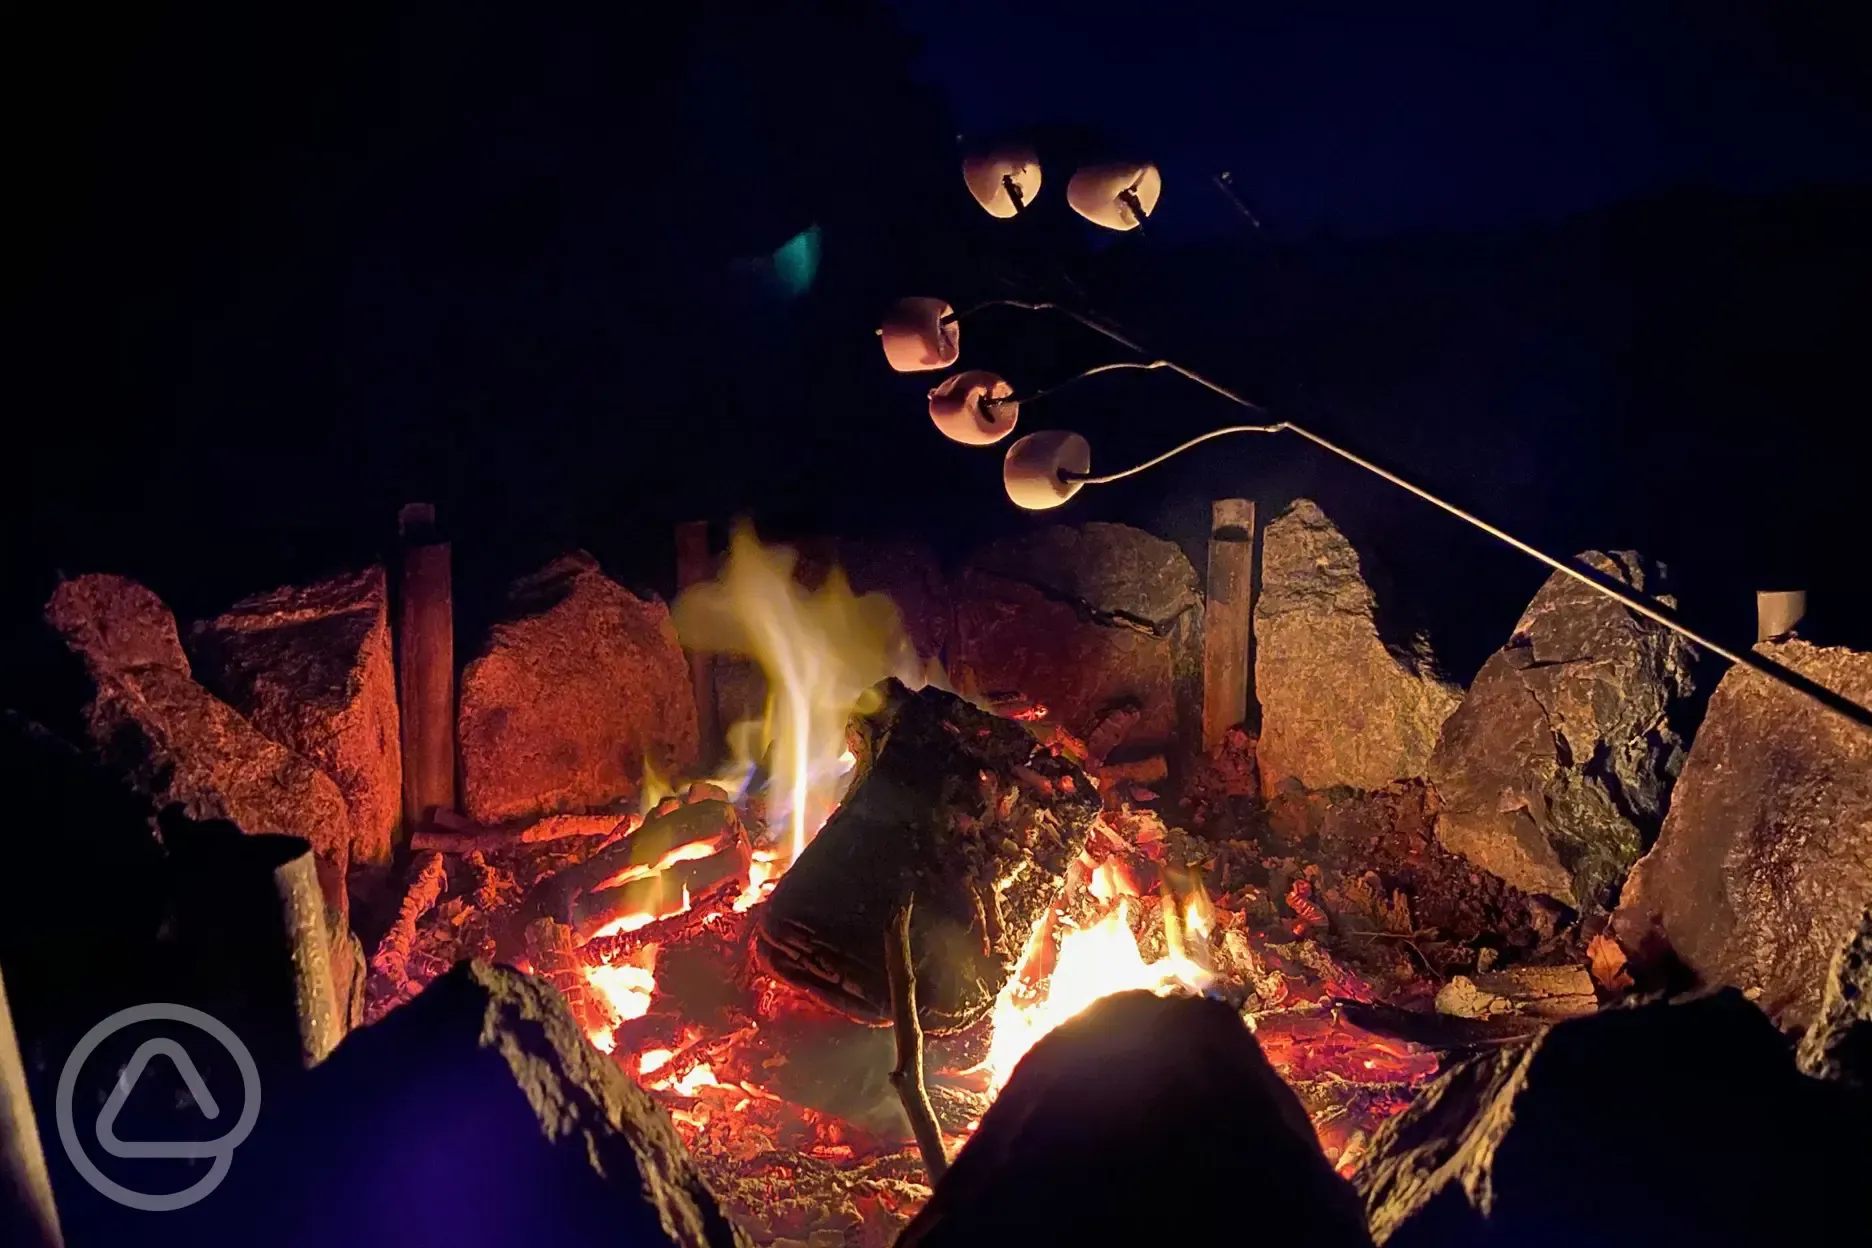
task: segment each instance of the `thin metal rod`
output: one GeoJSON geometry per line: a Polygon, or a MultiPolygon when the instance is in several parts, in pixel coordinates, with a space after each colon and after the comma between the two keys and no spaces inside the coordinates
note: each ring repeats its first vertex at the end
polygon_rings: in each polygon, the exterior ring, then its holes
{"type": "MultiPolygon", "coordinates": [[[[1033,301],[1014,299],[995,299],[982,302],[942,318],[942,324],[958,322],[985,310],[1000,307],[1039,312],[1046,311],[1057,312],[1130,351],[1140,355],[1148,354],[1142,346],[1118,330],[1068,306],[1047,301],[1033,301]]],[[[1186,373],[1191,379],[1205,385],[1212,384],[1186,373]]],[[[1165,365],[1180,373],[1185,372],[1176,365],[1165,365]]]]}
{"type": "Polygon", "coordinates": [[[1239,433],[1270,433],[1291,432],[1443,510],[1500,541],[1672,631],[1729,662],[1747,668],[1806,695],[1863,726],[1872,728],[1872,712],[1796,671],[1748,651],[1730,649],[1668,616],[1659,606],[1591,575],[1583,567],[1558,559],[1490,523],[1321,436],[1288,420],[1276,424],[1233,426],[1210,431],[1131,468],[1095,477],[1062,472],[1062,480],[1101,485],[1136,475],[1208,440],[1239,433]]]}
{"type": "MultiPolygon", "coordinates": [[[[1864,727],[1872,728],[1872,711],[1788,667],[1748,652],[1729,649],[1667,616],[1661,608],[1591,575],[1582,567],[1558,559],[1366,459],[1288,420],[1273,425],[1228,427],[1206,433],[1128,470],[1095,477],[1061,473],[1061,480],[1103,485],[1136,475],[1210,439],[1232,434],[1292,432],[1417,496],[1512,547],[1676,633],[1712,653],[1806,695],[1864,727]]],[[[1123,334],[1068,307],[1054,303],[1001,299],[976,305],[954,319],[997,305],[1031,311],[1057,311],[1140,356],[1147,352],[1123,334]]],[[[1266,409],[1200,374],[1164,359],[1127,367],[1171,371],[1248,410],[1267,415],[1266,409]]],[[[1028,403],[1084,378],[1127,365],[1109,365],[1096,368],[1029,397],[1028,403]]]]}
{"type": "Polygon", "coordinates": [[[1245,433],[1277,433],[1291,427],[1285,424],[1251,425],[1222,427],[1202,434],[1149,460],[1119,472],[1097,476],[1082,476],[1072,473],[1061,473],[1062,479],[1088,485],[1108,484],[1139,474],[1204,442],[1224,436],[1245,433]]]}

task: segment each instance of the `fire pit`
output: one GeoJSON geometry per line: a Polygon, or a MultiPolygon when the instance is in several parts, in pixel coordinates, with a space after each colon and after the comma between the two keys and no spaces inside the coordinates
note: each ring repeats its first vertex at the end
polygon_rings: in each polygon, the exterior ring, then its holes
{"type": "MultiPolygon", "coordinates": [[[[808,590],[790,556],[739,532],[718,578],[689,591],[673,608],[678,631],[755,659],[766,676],[761,720],[730,731],[740,753],[705,779],[649,777],[634,811],[613,816],[551,816],[507,826],[477,826],[445,813],[419,833],[396,923],[372,959],[370,1022],[466,957],[505,960],[551,981],[564,995],[592,1043],[659,1099],[731,1214],[764,1243],[834,1230],[861,1243],[886,1243],[928,1196],[928,1176],[890,1078],[895,1052],[885,954],[892,911],[914,901],[912,940],[927,1091],[949,1155],[962,1148],[1024,1054],[1045,1034],[1098,999],[1127,990],[1210,992],[1253,1019],[1264,1049],[1300,1091],[1328,1157],[1349,1175],[1377,1127],[1439,1068],[1430,1048],[1359,1025],[1345,1006],[1425,998],[1435,982],[1402,951],[1412,938],[1407,902],[1378,899],[1404,930],[1371,932],[1359,970],[1322,944],[1331,920],[1310,893],[1321,869],[1266,856],[1256,843],[1201,841],[1168,825],[1148,784],[1164,778],[1162,755],[1115,759],[1143,715],[1121,699],[1082,739],[1030,698],[960,696],[918,660],[891,603],[854,594],[841,573],[808,590]],[[824,674],[813,686],[792,684],[803,671],[824,674]]],[[[1235,733],[1207,776],[1213,808],[1254,797],[1225,757],[1246,743],[1235,733]]]]}
{"type": "MultiPolygon", "coordinates": [[[[1175,545],[1117,525],[1059,528],[993,545],[951,575],[913,549],[840,542],[771,547],[739,527],[720,561],[689,556],[674,606],[624,590],[585,556],[566,557],[516,587],[507,616],[455,681],[446,548],[423,532],[409,556],[393,670],[386,579],[380,572],[256,599],[193,632],[186,654],[166,608],[141,586],[100,576],[65,583],[47,613],[92,677],[91,734],[142,791],[195,817],[299,836],[300,919],[324,903],[326,929],[301,921],[292,939],[318,948],[320,1027],[387,1036],[439,980],[452,1010],[567,1015],[555,1060],[581,1088],[621,1077],[650,1098],[626,1114],[672,1174],[692,1165],[727,1220],[757,1243],[889,1245],[931,1200],[932,1181],[984,1131],[1006,1164],[961,1167],[913,1234],[940,1241],[1000,1208],[1028,1126],[1072,1138],[1083,1129],[1032,1074],[1018,1112],[991,1113],[1019,1069],[1096,1070],[1106,1044],[1141,1046],[1156,1016],[1125,1001],[1203,998],[1189,1042],[1137,1077],[1192,1096],[1210,1043],[1242,1112],[1311,1125],[1300,1173],[1362,1179],[1391,1227],[1418,1207],[1412,1141],[1463,1095],[1516,1096],[1514,1063],[1552,1027],[1685,971],[1658,948],[1718,949],[1682,904],[1702,861],[1662,817],[1684,757],[1695,655],[1614,603],[1552,580],[1465,696],[1425,649],[1384,640],[1353,548],[1316,506],[1300,502],[1258,532],[1251,504],[1219,503],[1207,590],[1175,545]],[[1633,897],[1611,922],[1619,881],[1652,842],[1633,897]],[[1262,1061],[1292,1090],[1256,1091],[1262,1061]],[[491,962],[552,986],[515,989],[491,962]],[[1133,1019],[1116,1040],[1085,1018],[1133,1019]]],[[[1850,957],[1824,983],[1789,978],[1772,1001],[1855,1027],[1850,957]]],[[[1175,1132],[1144,1090],[1123,1083],[1121,1100],[1145,1132],[1175,1132]]],[[[1587,559],[1634,582],[1654,573],[1626,552],[1587,559]]],[[[1835,1077],[1852,1078],[1849,1044],[1814,1039],[1835,1077]]],[[[1721,803],[1719,777],[1686,777],[1703,809],[1721,803]]],[[[347,1068],[328,1040],[305,1048],[308,1064],[347,1068]]],[[[1864,944],[1848,903],[1825,922],[1864,944]]],[[[1849,675],[1864,657],[1824,654],[1849,675]]]]}

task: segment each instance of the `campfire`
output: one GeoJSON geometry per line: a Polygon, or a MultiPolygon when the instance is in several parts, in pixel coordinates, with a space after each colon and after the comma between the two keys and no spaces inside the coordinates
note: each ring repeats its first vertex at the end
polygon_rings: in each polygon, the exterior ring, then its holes
{"type": "MultiPolygon", "coordinates": [[[[1617,1068],[1625,1044],[1682,1054],[1686,1028],[1718,1041],[1707,1062],[1812,1143],[1774,1181],[1789,1192],[1841,1164],[1833,1113],[1776,1036],[1805,1032],[1800,1068],[1839,1084],[1858,1082],[1868,940],[1851,829],[1864,827],[1863,794],[1818,780],[1864,760],[1850,723],[1741,674],[1724,678],[1700,727],[1689,710],[1697,656],[1666,631],[1556,574],[1466,691],[1443,675],[1422,643],[1382,637],[1352,544],[1305,499],[1259,528],[1247,500],[1216,505],[1206,586],[1177,545],[1121,525],[1059,526],[989,544],[953,572],[912,547],[836,541],[768,544],[739,527],[718,560],[686,530],[669,607],[610,580],[588,555],[560,558],[510,591],[509,613],[458,669],[449,599],[449,549],[408,515],[399,625],[380,568],[242,602],[195,627],[185,649],[170,610],[122,577],[64,582],[45,612],[94,686],[84,725],[96,756],[60,746],[47,808],[122,812],[123,777],[157,816],[116,829],[185,880],[167,959],[207,984],[196,997],[228,1013],[265,1066],[269,1103],[280,1106],[235,1197],[207,1211],[234,1228],[322,1217],[342,1237],[367,1224],[383,1243],[415,1242],[381,1207],[401,1201],[405,1155],[457,1148],[438,1120],[490,1131],[488,1214],[609,1227],[617,1215],[688,1227],[671,1242],[862,1245],[977,1242],[980,1226],[1055,1225],[1033,1185],[1069,1188],[1081,1171],[1156,1157],[1125,1172],[1155,1193],[1132,1202],[1126,1216],[1153,1214],[1195,1165],[1318,1189],[1267,1225],[1335,1227],[1320,1242],[1363,1243],[1363,1225],[1456,1238],[1468,1204],[1430,1198],[1487,1189],[1501,1131],[1601,1146],[1585,1072],[1617,1068]],[[1748,878],[1838,879],[1838,890],[1786,902],[1773,889],[1731,894],[1725,926],[1703,900],[1745,863],[1748,878]],[[1728,997],[1605,1010],[1691,979],[1734,986],[1728,997]],[[301,1139],[326,1139],[323,1168],[297,1162],[301,1139]],[[1820,966],[1807,931],[1841,950],[1820,966]]],[[[1742,1155],[1719,1120],[1660,1118],[1628,1138],[1680,1132],[1669,1152],[1694,1157],[1742,1155]]],[[[1860,690],[1865,656],[1795,640],[1768,643],[1834,686],[1860,690]]],[[[1635,584],[1657,574],[1631,551],[1580,557],[1635,584]]],[[[1540,1224],[1557,1197],[1529,1198],[1509,1177],[1512,1217],[1540,1224]]],[[[1711,1080],[1686,1067],[1676,1103],[1695,1108],[1711,1080]]],[[[1194,1237],[1233,1208],[1192,1207],[1194,1237]]]]}
{"type": "Polygon", "coordinates": [[[885,955],[892,904],[912,903],[927,1091],[949,1155],[962,1148],[1024,1054],[1044,1035],[1104,997],[1129,990],[1216,994],[1244,1012],[1279,1069],[1301,1089],[1328,1157],[1350,1175],[1370,1134],[1439,1068],[1431,1050],[1369,1031],[1345,1016],[1344,1003],[1375,1003],[1381,990],[1315,941],[1326,921],[1303,876],[1280,894],[1225,876],[1217,886],[1204,850],[1153,810],[1154,793],[1129,779],[1153,768],[1107,763],[1137,713],[1121,706],[1085,741],[1028,699],[958,696],[939,667],[920,663],[889,597],[856,594],[836,569],[813,591],[799,583],[792,550],[764,546],[747,529],[737,531],[718,578],[687,589],[672,608],[679,636],[692,649],[754,659],[766,681],[761,713],[725,732],[726,763],[702,778],[644,775],[639,809],[616,817],[558,816],[511,828],[480,828],[446,816],[416,838],[419,854],[397,922],[374,961],[367,1021],[379,1017],[467,956],[508,961],[555,984],[595,1045],[660,1100],[731,1212],[762,1240],[797,1239],[832,1225],[884,1244],[927,1196],[928,1179],[888,1076],[894,1061],[885,955]]]}

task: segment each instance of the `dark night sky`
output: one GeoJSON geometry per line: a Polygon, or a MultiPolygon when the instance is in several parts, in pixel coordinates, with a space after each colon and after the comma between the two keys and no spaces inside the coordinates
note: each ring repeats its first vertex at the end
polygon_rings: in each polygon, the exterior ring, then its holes
{"type": "Polygon", "coordinates": [[[902,22],[925,41],[919,71],[942,87],[965,134],[1058,119],[1097,123],[1165,170],[1167,189],[1159,225],[1182,236],[1228,228],[1233,211],[1207,181],[1225,169],[1269,226],[1292,233],[1330,226],[1352,235],[1540,221],[1683,184],[1759,193],[1809,182],[1863,181],[1872,170],[1864,37],[1847,4],[1738,4],[1725,0],[1588,0],[1584,3],[1205,3],[1177,0],[1122,4],[1057,0],[891,0],[902,22]]]}
{"type": "MultiPolygon", "coordinates": [[[[1858,33],[1803,3],[1226,4],[955,0],[701,0],[663,12],[607,4],[576,15],[487,4],[340,0],[296,10],[205,0],[98,21],[73,6],[39,6],[0,45],[0,117],[14,178],[0,366],[21,422],[9,508],[6,626],[29,633],[55,570],[115,570],[147,579],[186,613],[216,611],[238,594],[379,555],[399,503],[437,500],[489,594],[547,546],[587,545],[623,576],[667,579],[671,520],[752,512],[803,532],[909,530],[957,549],[1029,522],[1001,497],[996,457],[942,443],[922,413],[927,378],[889,375],[871,335],[881,306],[904,293],[940,293],[963,306],[1043,269],[1066,269],[1097,307],[1149,341],[1556,550],[1627,544],[1705,569],[1699,617],[1744,635],[1756,579],[1828,574],[1842,595],[1872,591],[1809,535],[1853,534],[1853,484],[1823,417],[1859,402],[1859,308],[1872,264],[1863,229],[1872,171],[1872,80],[1858,33]],[[1069,160],[1049,167],[1047,203],[1020,223],[991,222],[966,198],[952,139],[1026,124],[1093,128],[1164,167],[1166,196],[1145,238],[1092,231],[1059,204],[1069,160]],[[775,300],[747,263],[811,224],[824,229],[824,266],[806,297],[775,300]],[[1266,223],[1275,249],[1239,245],[1240,218],[1208,180],[1225,168],[1266,223]]],[[[1501,581],[1471,631],[1485,653],[1539,581],[1539,569],[1297,448],[1226,443],[1043,520],[1128,519],[1198,546],[1211,497],[1312,492],[1344,522],[1446,560],[1469,582],[1501,581]]],[[[1085,429],[1112,467],[1233,416],[1201,393],[1154,378],[1087,388],[1022,420],[1085,429]]],[[[1011,318],[970,331],[965,361],[1034,387],[1108,356],[1055,327],[1011,318]]]]}

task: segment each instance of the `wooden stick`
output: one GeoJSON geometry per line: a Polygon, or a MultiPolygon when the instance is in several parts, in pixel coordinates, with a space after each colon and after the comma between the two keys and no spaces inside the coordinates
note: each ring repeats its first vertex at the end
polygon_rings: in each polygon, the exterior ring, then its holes
{"type": "Polygon", "coordinates": [[[26,1082],[25,1068],[13,1025],[4,986],[0,980],[0,1241],[26,1248],[62,1248],[63,1241],[44,1152],[26,1082]]]}
{"type": "Polygon", "coordinates": [[[1202,742],[1205,752],[1216,750],[1228,730],[1247,721],[1251,678],[1250,654],[1253,610],[1252,568],[1255,518],[1253,502],[1241,498],[1214,502],[1208,560],[1207,598],[1203,618],[1203,673],[1202,742]]]}
{"type": "Polygon", "coordinates": [[[897,1060],[888,1078],[897,1093],[913,1131],[922,1158],[933,1184],[940,1181],[948,1167],[948,1159],[924,1080],[923,1037],[917,1011],[916,988],[910,940],[910,923],[914,902],[914,896],[894,913],[885,943],[886,968],[893,1010],[897,1060]]]}
{"type": "MultiPolygon", "coordinates": [[[[687,654],[691,672],[699,735],[705,763],[722,740],[716,696],[713,657],[707,652],[689,650],[687,654]]],[[[711,579],[713,570],[709,542],[709,527],[706,521],[690,521],[678,524],[675,534],[677,582],[679,592],[711,579]]]]}
{"type": "Polygon", "coordinates": [[[435,508],[429,504],[409,504],[399,514],[399,531],[403,544],[400,625],[397,638],[405,836],[426,825],[436,810],[453,810],[456,803],[456,741],[452,601],[451,547],[437,538],[435,508]]]}

